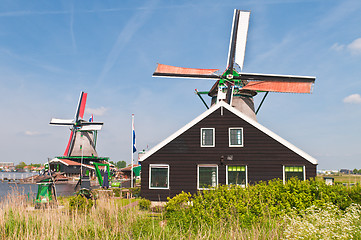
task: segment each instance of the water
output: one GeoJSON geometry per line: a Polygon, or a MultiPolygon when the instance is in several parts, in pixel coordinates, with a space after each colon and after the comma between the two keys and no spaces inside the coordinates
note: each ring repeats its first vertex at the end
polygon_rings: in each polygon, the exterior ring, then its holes
{"type": "Polygon", "coordinates": [[[11,179],[21,179],[36,175],[38,175],[38,173],[26,172],[0,172],[0,180],[3,180],[4,178],[11,179]]]}
{"type": "MultiPolygon", "coordinates": [[[[4,182],[0,182],[0,199],[13,191],[17,191],[22,195],[28,195],[33,197],[36,195],[38,186],[36,185],[38,184],[21,184],[4,182]]],[[[70,196],[74,194],[74,190],[75,184],[61,183],[59,184],[55,184],[56,192],[57,192],[57,196],[70,196]]]]}

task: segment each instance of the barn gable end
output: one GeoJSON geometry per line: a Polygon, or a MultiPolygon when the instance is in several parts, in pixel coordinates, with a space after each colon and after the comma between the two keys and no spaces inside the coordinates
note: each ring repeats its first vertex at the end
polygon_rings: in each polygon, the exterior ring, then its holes
{"type": "Polygon", "coordinates": [[[252,184],[262,180],[265,181],[276,178],[284,179],[284,170],[285,166],[303,166],[305,178],[316,177],[316,170],[317,160],[313,158],[304,152],[238,111],[227,104],[222,102],[214,106],[152,149],[141,159],[142,171],[142,179],[141,192],[142,196],[151,200],[166,200],[167,196],[172,197],[182,191],[194,193],[199,189],[198,182],[199,166],[209,166],[215,168],[217,173],[215,177],[218,184],[227,184],[227,167],[234,166],[245,166],[247,174],[247,184],[252,184]],[[163,166],[167,167],[169,174],[168,185],[167,189],[150,189],[150,166],[163,166]],[[230,128],[242,129],[243,133],[243,146],[229,147],[229,140],[230,128]],[[214,129],[214,146],[206,147],[201,147],[201,129],[214,129]]]}

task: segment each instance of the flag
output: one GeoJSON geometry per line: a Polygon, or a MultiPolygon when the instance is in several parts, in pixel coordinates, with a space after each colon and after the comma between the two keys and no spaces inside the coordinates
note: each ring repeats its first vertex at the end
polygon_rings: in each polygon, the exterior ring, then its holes
{"type": "Polygon", "coordinates": [[[132,139],[133,149],[133,153],[137,151],[136,148],[136,140],[135,135],[134,120],[134,114],[132,114],[132,139]]]}
{"type": "Polygon", "coordinates": [[[93,114],[92,114],[89,120],[89,122],[93,122],[93,114]]]}

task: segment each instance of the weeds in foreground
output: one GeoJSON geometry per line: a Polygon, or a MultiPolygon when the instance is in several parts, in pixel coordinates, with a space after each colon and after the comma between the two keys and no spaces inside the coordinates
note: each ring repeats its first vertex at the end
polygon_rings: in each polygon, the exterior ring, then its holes
{"type": "Polygon", "coordinates": [[[328,203],[321,207],[313,206],[307,209],[300,214],[292,213],[289,214],[284,217],[285,224],[284,239],[361,239],[361,206],[356,204],[351,204],[345,211],[341,210],[336,206],[330,203],[328,203]]]}
{"type": "Polygon", "coordinates": [[[206,192],[195,199],[189,194],[184,193],[171,200],[164,211],[157,209],[156,213],[149,211],[148,201],[143,201],[143,210],[137,207],[124,207],[124,199],[113,198],[108,195],[100,196],[96,203],[85,211],[70,204],[70,198],[59,198],[59,202],[66,206],[62,209],[54,209],[28,210],[29,203],[27,197],[15,191],[0,201],[0,239],[268,239],[361,239],[361,206],[356,204],[360,201],[359,187],[352,189],[330,188],[316,183],[292,182],[288,186],[272,182],[268,185],[264,184],[249,189],[253,193],[240,189],[221,188],[206,192]],[[342,190],[347,190],[345,195],[339,194],[342,190]],[[348,199],[346,205],[341,199],[348,199]]]}

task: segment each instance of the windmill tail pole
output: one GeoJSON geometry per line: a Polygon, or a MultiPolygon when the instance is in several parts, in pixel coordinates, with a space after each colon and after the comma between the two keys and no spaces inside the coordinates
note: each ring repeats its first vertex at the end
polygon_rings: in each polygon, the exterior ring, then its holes
{"type": "Polygon", "coordinates": [[[199,90],[195,89],[195,92],[201,100],[207,109],[209,109],[209,108],[205,101],[201,95],[198,91],[199,90]]]}
{"type": "Polygon", "coordinates": [[[267,91],[262,100],[258,108],[257,107],[256,114],[257,114],[261,107],[263,103],[269,92],[270,91],[267,91]]]}

